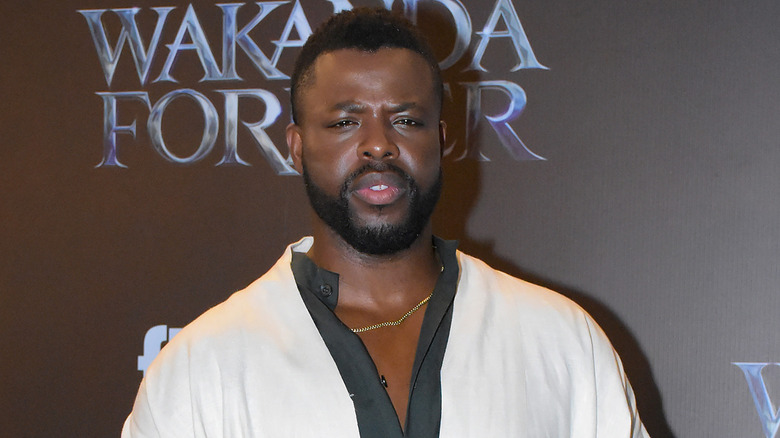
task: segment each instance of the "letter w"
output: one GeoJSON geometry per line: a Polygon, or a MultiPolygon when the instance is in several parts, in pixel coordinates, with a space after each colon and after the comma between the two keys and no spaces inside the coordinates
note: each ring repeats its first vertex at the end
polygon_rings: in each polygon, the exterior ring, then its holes
{"type": "Polygon", "coordinates": [[[135,18],[140,9],[136,8],[110,9],[119,17],[122,28],[116,43],[112,49],[102,22],[102,16],[108,9],[79,10],[78,12],[84,16],[87,21],[107,83],[110,87],[124,44],[128,42],[131,50],[140,82],[145,85],[149,76],[149,70],[157,48],[165,21],[169,13],[175,7],[152,7],[157,14],[157,22],[152,39],[148,48],[145,48],[136,23],[135,18]]]}
{"type": "Polygon", "coordinates": [[[734,362],[733,364],[739,367],[743,372],[747,381],[749,389],[754,401],[766,438],[774,438],[780,426],[780,411],[774,409],[761,373],[764,367],[768,365],[780,365],[777,363],[746,363],[734,362]]]}

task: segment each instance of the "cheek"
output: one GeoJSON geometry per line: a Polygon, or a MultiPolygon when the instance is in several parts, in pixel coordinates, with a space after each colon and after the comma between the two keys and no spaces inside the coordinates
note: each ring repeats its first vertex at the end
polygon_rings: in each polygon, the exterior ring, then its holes
{"type": "Polygon", "coordinates": [[[307,168],[312,172],[316,172],[319,177],[328,180],[337,180],[341,181],[356,165],[354,160],[346,154],[339,153],[334,150],[318,150],[307,155],[305,160],[307,168]]]}
{"type": "Polygon", "coordinates": [[[438,145],[438,136],[434,139],[424,145],[412,148],[408,152],[408,164],[411,170],[413,170],[420,183],[426,184],[431,183],[435,180],[439,172],[441,165],[441,151],[438,145]]]}
{"type": "MultiPolygon", "coordinates": [[[[343,179],[360,167],[366,164],[366,159],[361,156],[361,142],[365,140],[365,132],[358,130],[352,130],[335,134],[323,129],[311,129],[305,137],[303,150],[307,157],[307,165],[317,166],[321,173],[327,172],[339,176],[343,179]]],[[[422,139],[406,138],[400,135],[390,140],[395,142],[402,151],[401,155],[407,155],[409,159],[404,161],[402,165],[405,169],[418,164],[423,158],[420,154],[427,142],[422,139]],[[411,150],[418,151],[416,156],[412,157],[411,150]]]]}
{"type": "Polygon", "coordinates": [[[308,144],[304,143],[302,161],[305,166],[310,178],[316,183],[331,192],[340,188],[349,172],[354,166],[354,160],[346,153],[336,146],[320,142],[316,144],[308,144]]]}

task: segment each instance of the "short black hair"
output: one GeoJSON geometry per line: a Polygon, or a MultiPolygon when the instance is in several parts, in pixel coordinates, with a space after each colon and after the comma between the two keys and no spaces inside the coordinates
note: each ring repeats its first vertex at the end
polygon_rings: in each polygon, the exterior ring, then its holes
{"type": "Polygon", "coordinates": [[[443,91],[441,73],[436,58],[422,33],[404,17],[383,9],[357,8],[336,14],[319,27],[307,40],[297,58],[291,78],[291,103],[293,123],[299,123],[296,108],[301,90],[311,78],[315,61],[320,55],[343,49],[355,49],[373,53],[382,48],[398,48],[409,49],[422,56],[431,69],[436,94],[441,102],[443,91]]]}

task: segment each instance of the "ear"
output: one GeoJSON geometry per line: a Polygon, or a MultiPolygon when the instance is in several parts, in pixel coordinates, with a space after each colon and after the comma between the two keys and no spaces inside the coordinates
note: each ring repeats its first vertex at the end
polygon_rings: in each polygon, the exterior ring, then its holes
{"type": "Polygon", "coordinates": [[[442,120],[440,120],[439,125],[439,134],[440,152],[440,156],[443,156],[444,150],[446,146],[446,128],[447,128],[446,124],[447,123],[442,120]]]}
{"type": "Polygon", "coordinates": [[[302,155],[303,154],[302,147],[302,142],[301,129],[296,123],[290,123],[286,129],[286,139],[295,170],[300,174],[303,174],[302,155]]]}

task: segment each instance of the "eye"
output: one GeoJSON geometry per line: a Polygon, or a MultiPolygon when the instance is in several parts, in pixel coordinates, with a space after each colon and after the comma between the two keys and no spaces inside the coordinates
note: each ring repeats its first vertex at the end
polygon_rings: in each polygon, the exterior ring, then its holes
{"type": "Polygon", "coordinates": [[[335,122],[330,125],[329,126],[329,127],[334,128],[343,128],[348,127],[353,125],[357,125],[357,122],[353,120],[347,119],[343,119],[335,122]]]}
{"type": "Polygon", "coordinates": [[[412,126],[423,126],[423,122],[410,118],[400,118],[394,122],[395,125],[412,126]]]}

